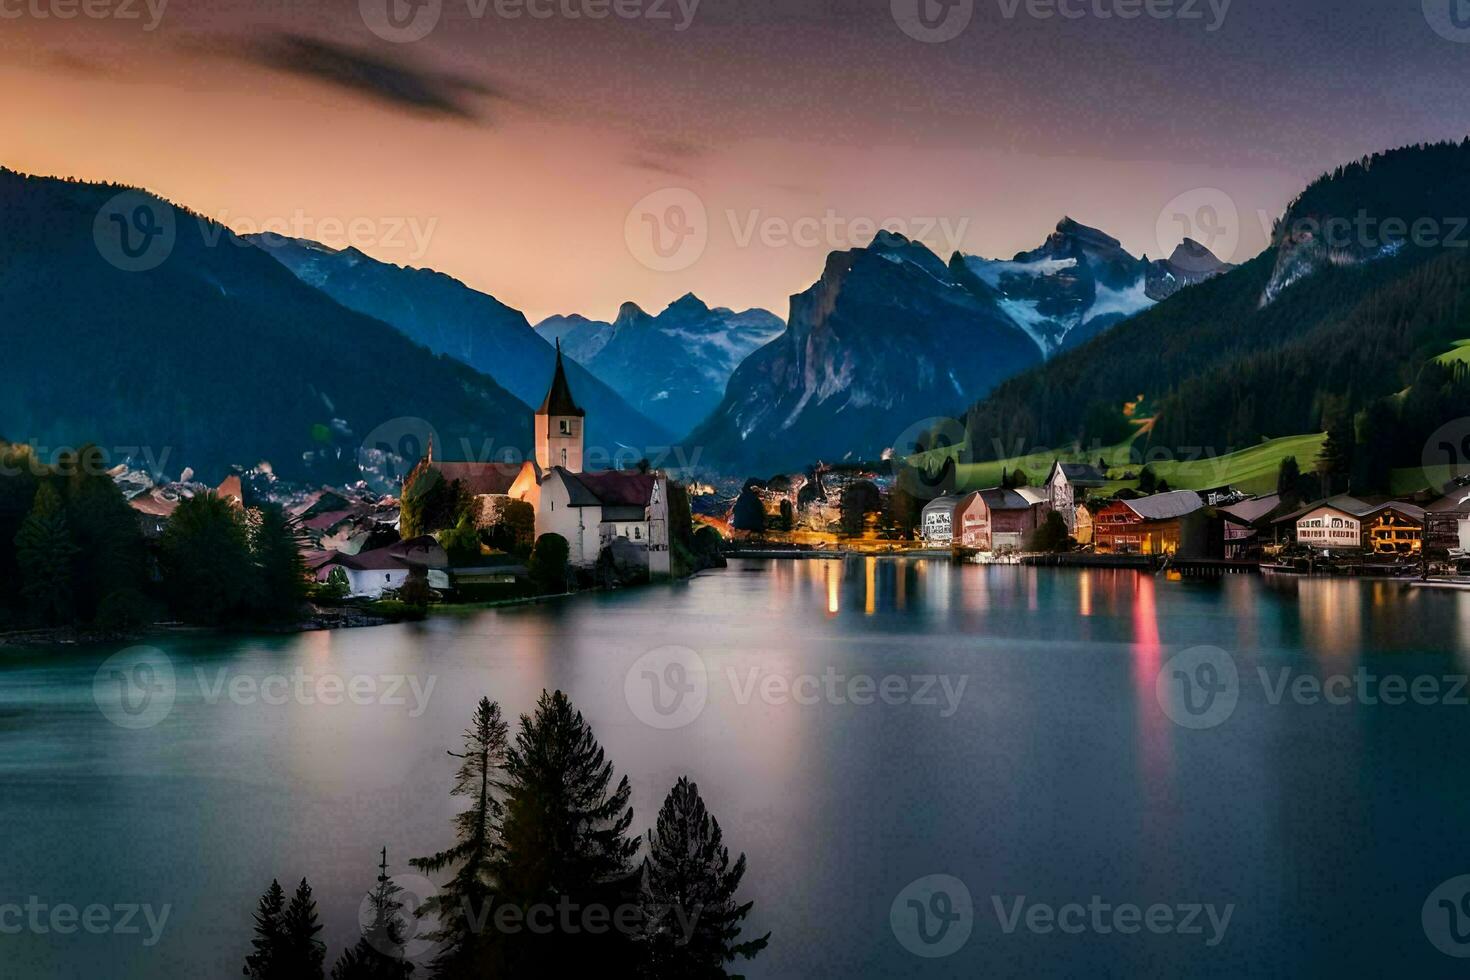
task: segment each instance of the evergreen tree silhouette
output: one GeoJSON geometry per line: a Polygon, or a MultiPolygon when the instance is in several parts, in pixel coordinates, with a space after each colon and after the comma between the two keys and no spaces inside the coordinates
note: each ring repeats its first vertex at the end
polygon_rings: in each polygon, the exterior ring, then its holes
{"type": "Polygon", "coordinates": [[[373,917],[357,942],[342,953],[330,974],[332,980],[404,980],[412,975],[415,966],[404,959],[403,923],[400,915],[403,905],[398,896],[402,890],[388,874],[385,846],[382,851],[376,888],[368,895],[373,917]]]}
{"type": "Polygon", "coordinates": [[[498,704],[482,696],[469,729],[464,732],[464,752],[448,754],[462,760],[450,795],[470,797],[471,806],[454,819],[456,843],[446,850],[409,861],[414,868],[431,874],[452,867],[454,876],[418,909],[417,915],[437,917],[439,929],[428,936],[441,946],[430,970],[433,977],[459,977],[484,968],[495,959],[494,938],[487,925],[495,892],[493,865],[500,852],[499,825],[504,808],[496,795],[498,775],[505,763],[508,728],[498,704]]]}
{"type": "Polygon", "coordinates": [[[770,934],[743,943],[738,941],[742,923],[754,903],[737,904],[734,897],[747,867],[744,853],[732,865],[718,821],[709,814],[695,784],[682,776],[664,800],[655,828],[649,832],[649,853],[643,863],[642,907],[646,932],[640,940],[639,975],[657,980],[694,980],[726,977],[724,966],[738,957],[750,959],[767,946],[770,934]]]}

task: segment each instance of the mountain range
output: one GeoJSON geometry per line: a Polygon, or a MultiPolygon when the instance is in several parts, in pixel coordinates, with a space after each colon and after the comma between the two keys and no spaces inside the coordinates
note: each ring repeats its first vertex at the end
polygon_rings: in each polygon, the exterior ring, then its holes
{"type": "MultiPolygon", "coordinates": [[[[377,261],[355,248],[336,250],[315,242],[266,234],[249,239],[292,271],[297,277],[345,307],[383,321],[434,352],[448,355],[493,378],[529,407],[541,404],[553,371],[555,351],[518,310],[443,273],[377,261]]],[[[579,405],[587,411],[586,446],[600,448],[607,459],[621,447],[644,449],[667,444],[676,433],[637,410],[598,376],[575,363],[565,366],[579,405]]]]}
{"type": "Polygon", "coordinates": [[[712,309],[692,294],[685,294],[655,316],[633,303],[624,303],[613,322],[594,321],[580,316],[555,316],[542,321],[535,330],[548,340],[559,340],[565,353],[620,393],[632,406],[672,432],[684,435],[693,422],[704,418],[717,406],[736,367],[752,352],[775,338],[785,327],[780,318],[760,308],[737,312],[724,308],[712,309]]]}
{"type": "Polygon", "coordinates": [[[1164,262],[1135,258],[1105,233],[1064,218],[1041,246],[1002,262],[954,253],[948,264],[919,242],[882,230],[869,246],[830,254],[821,280],[792,299],[786,331],[748,357],[732,375],[720,406],[685,440],[715,466],[736,469],[802,466],[816,460],[873,459],[894,446],[899,435],[925,418],[958,410],[1011,376],[1085,340],[1181,289],[1232,268],[1189,240],[1164,262]]]}
{"type": "Polygon", "coordinates": [[[1175,294],[1097,337],[1001,384],[970,408],[965,418],[971,452],[978,458],[1002,458],[1015,446],[1111,445],[1135,435],[1178,452],[1205,450],[1218,454],[1255,445],[1265,438],[1335,430],[1361,472],[1354,477],[1355,491],[1384,490],[1389,467],[1418,467],[1435,428],[1465,414],[1470,403],[1470,377],[1459,354],[1470,331],[1470,238],[1463,215],[1470,215],[1470,141],[1400,148],[1347,164],[1313,182],[1286,208],[1265,251],[1239,267],[1175,294]]]}
{"type": "MultiPolygon", "coordinates": [[[[213,483],[231,467],[268,460],[281,476],[332,481],[357,478],[357,450],[370,433],[392,430],[395,446],[423,424],[394,421],[413,417],[435,427],[445,444],[530,449],[530,417],[526,405],[490,377],[423,347],[378,319],[349,310],[300,280],[267,253],[215,222],[149,194],[118,186],[27,176],[0,168],[0,349],[5,350],[6,384],[0,387],[0,436],[46,449],[95,442],[117,457],[130,454],[157,471],[175,475],[188,466],[213,483]]],[[[422,447],[402,445],[410,456],[422,447]]]]}
{"type": "Polygon", "coordinates": [[[947,262],[921,244],[885,231],[864,247],[830,253],[818,281],[792,297],[786,323],[761,309],[736,313],[684,295],[655,316],[626,303],[611,324],[569,315],[531,326],[520,312],[447,276],[299,241],[250,240],[158,197],[124,187],[0,173],[0,336],[10,373],[0,396],[0,436],[55,447],[91,440],[118,450],[146,446],[156,469],[174,474],[187,465],[211,481],[233,466],[268,460],[282,476],[332,480],[354,477],[359,446],[383,428],[432,425],[449,455],[528,449],[530,405],[539,402],[558,340],[571,358],[572,387],[589,414],[590,444],[655,446],[686,427],[685,454],[720,472],[747,474],[878,456],[924,419],[963,414],[972,452],[983,459],[1006,447],[1118,442],[1140,432],[1165,445],[1243,448],[1264,438],[1333,429],[1376,449],[1360,458],[1407,460],[1455,406],[1469,404],[1460,340],[1470,336],[1470,233],[1452,216],[1470,214],[1469,142],[1400,148],[1340,167],[1309,185],[1279,220],[1267,251],[1236,268],[1187,239],[1165,260],[1131,256],[1113,237],[1065,217],[1039,247],[1002,261],[954,253],[947,262]],[[118,229],[141,232],[143,211],[170,227],[167,254],[141,268],[116,250],[118,229]]]}

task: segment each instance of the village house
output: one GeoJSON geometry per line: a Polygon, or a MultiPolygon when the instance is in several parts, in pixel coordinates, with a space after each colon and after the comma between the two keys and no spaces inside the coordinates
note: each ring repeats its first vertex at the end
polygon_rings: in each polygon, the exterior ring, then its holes
{"type": "Polygon", "coordinates": [[[1406,554],[1418,552],[1421,546],[1425,511],[1415,505],[1397,501],[1374,505],[1347,495],[1338,495],[1312,504],[1277,518],[1274,525],[1291,529],[1297,543],[1326,551],[1347,551],[1386,554],[1406,554]]]}
{"type": "Polygon", "coordinates": [[[1055,461],[1044,484],[1050,508],[1061,514],[1069,533],[1075,533],[1077,520],[1076,507],[1084,501],[1087,489],[1100,489],[1107,483],[1106,477],[1093,465],[1086,463],[1066,463],[1055,461]]]}
{"type": "Polygon", "coordinates": [[[1470,554],[1470,487],[1460,487],[1454,489],[1445,497],[1426,508],[1423,536],[1424,547],[1433,553],[1445,555],[1452,558],[1462,558],[1470,554]]]}
{"type": "Polygon", "coordinates": [[[1218,508],[1218,512],[1223,520],[1224,558],[1242,558],[1265,543],[1263,533],[1270,528],[1271,515],[1281,507],[1280,496],[1275,493],[1241,500],[1218,508]]]}
{"type": "Polygon", "coordinates": [[[1098,510],[1094,517],[1094,543],[1099,552],[1121,554],[1177,554],[1183,557],[1211,557],[1208,515],[1198,494],[1187,490],[1178,490],[1132,499],[1116,500],[1098,510]]]}
{"type": "Polygon", "coordinates": [[[986,552],[999,552],[1021,548],[1026,537],[1036,529],[1044,496],[1034,491],[1028,495],[1018,490],[995,488],[973,492],[961,499],[954,509],[954,520],[957,525],[958,543],[961,547],[986,552]]]}
{"type": "Polygon", "coordinates": [[[317,581],[344,586],[349,596],[373,599],[380,598],[385,592],[400,589],[415,570],[423,570],[431,588],[445,589],[449,584],[446,570],[449,563],[445,551],[432,536],[424,535],[353,555],[340,552],[334,552],[321,556],[309,566],[317,581]]]}

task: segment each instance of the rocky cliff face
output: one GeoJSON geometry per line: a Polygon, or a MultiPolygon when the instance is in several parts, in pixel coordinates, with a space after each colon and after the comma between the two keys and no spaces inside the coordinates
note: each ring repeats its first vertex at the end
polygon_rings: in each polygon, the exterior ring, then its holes
{"type": "Polygon", "coordinates": [[[822,277],[807,290],[792,297],[786,331],[744,361],[731,378],[724,398],[711,417],[685,441],[725,468],[758,467],[766,471],[804,465],[814,460],[875,459],[911,424],[959,406],[1022,368],[1041,361],[1040,348],[998,306],[992,293],[966,285],[929,249],[896,234],[881,232],[869,247],[829,254],[822,277]]]}

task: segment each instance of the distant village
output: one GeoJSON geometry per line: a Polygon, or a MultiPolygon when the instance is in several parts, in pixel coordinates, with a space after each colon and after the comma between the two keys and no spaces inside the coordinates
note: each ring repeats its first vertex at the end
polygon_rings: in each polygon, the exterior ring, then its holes
{"type": "Polygon", "coordinates": [[[1117,486],[1119,481],[1092,463],[1054,461],[1041,486],[1000,486],[963,493],[925,493],[926,479],[911,479],[908,494],[921,496],[916,516],[896,500],[905,493],[906,466],[889,471],[825,470],[746,483],[730,508],[729,518],[712,517],[738,544],[767,553],[783,545],[817,552],[835,548],[873,552],[925,550],[985,563],[1043,559],[1055,563],[1209,567],[1210,563],[1272,570],[1435,575],[1450,578],[1470,571],[1470,480],[1412,499],[1362,500],[1344,493],[1305,503],[1279,493],[1253,495],[1227,485],[1204,490],[1158,488],[1149,494],[1117,486]]]}
{"type": "Polygon", "coordinates": [[[399,495],[379,495],[366,486],[301,488],[282,483],[266,468],[229,476],[217,488],[195,483],[187,472],[179,482],[156,484],[139,472],[119,471],[114,478],[143,525],[146,538],[157,539],[181,501],[209,491],[244,509],[265,501],[279,505],[298,529],[304,566],[313,579],[345,597],[371,599],[396,596],[416,577],[434,594],[486,599],[511,598],[547,589],[531,580],[534,543],[551,534],[565,542],[566,587],[627,584],[683,574],[715,559],[709,541],[694,543],[685,489],[661,471],[642,466],[628,470],[583,472],[585,413],[572,396],[559,349],[547,394],[533,416],[534,458],[517,463],[452,461],[436,458],[433,443],[404,476],[399,495]],[[684,515],[671,534],[671,512],[684,515]]]}
{"type": "Polygon", "coordinates": [[[1057,460],[1037,487],[1018,471],[995,487],[955,493],[953,475],[936,481],[902,459],[875,466],[823,466],[763,480],[682,483],[649,466],[614,471],[583,471],[586,414],[573,397],[558,351],[554,375],[533,420],[534,456],[521,462],[468,462],[437,458],[432,442],[403,476],[399,494],[379,495],[364,485],[306,488],[285,485],[265,467],[230,476],[216,488],[185,479],[160,485],[130,470],[113,475],[150,539],[159,537],[181,500],[210,490],[243,509],[265,500],[280,506],[297,530],[305,570],[321,587],[341,597],[371,600],[397,596],[415,580],[433,596],[490,599],[656,580],[724,562],[722,554],[819,555],[850,552],[923,554],[979,562],[1119,565],[1146,567],[1418,575],[1451,581],[1470,572],[1470,485],[1407,499],[1364,500],[1341,494],[1305,503],[1284,493],[1251,495],[1228,485],[1204,490],[1170,489],[1151,480],[1125,488],[1100,464],[1057,460]],[[534,581],[533,548],[548,535],[564,541],[565,588],[534,581]]]}

